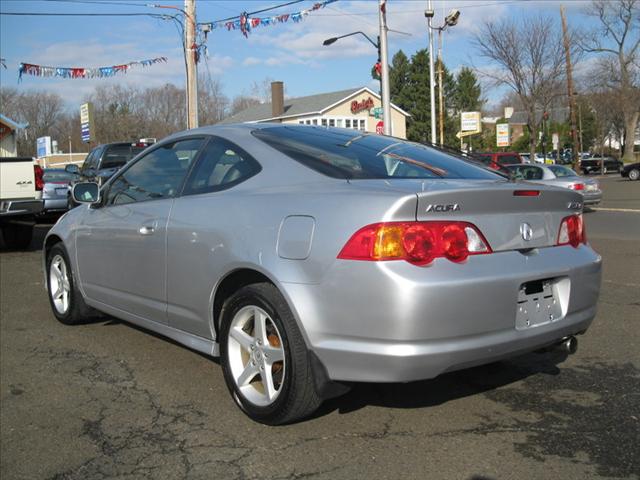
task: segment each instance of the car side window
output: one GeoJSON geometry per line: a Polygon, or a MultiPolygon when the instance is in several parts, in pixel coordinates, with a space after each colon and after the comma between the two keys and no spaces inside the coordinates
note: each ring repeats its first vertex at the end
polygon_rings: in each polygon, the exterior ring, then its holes
{"type": "Polygon", "coordinates": [[[261,169],[259,163],[238,146],[226,140],[214,136],[208,143],[185,186],[184,195],[205,193],[223,190],[238,184],[258,173],[261,169]]]}
{"type": "Polygon", "coordinates": [[[192,162],[204,142],[204,138],[193,138],[162,145],[143,156],[117,176],[111,184],[105,198],[105,205],[115,205],[175,197],[178,193],[192,162]]]}

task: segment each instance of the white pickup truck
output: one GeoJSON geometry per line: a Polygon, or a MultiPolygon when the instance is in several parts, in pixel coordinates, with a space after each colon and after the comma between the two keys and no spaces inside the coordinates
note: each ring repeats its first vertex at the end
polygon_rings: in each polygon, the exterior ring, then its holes
{"type": "Polygon", "coordinates": [[[41,167],[37,165],[31,157],[0,157],[0,230],[6,247],[14,249],[27,248],[31,242],[33,231],[37,216],[43,209],[42,193],[43,183],[43,172],[41,167]]]}

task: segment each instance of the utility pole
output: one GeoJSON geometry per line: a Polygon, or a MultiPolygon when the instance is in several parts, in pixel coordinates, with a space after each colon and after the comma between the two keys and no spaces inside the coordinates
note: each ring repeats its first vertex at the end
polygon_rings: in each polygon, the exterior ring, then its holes
{"type": "Polygon", "coordinates": [[[186,85],[187,109],[187,129],[198,128],[197,79],[197,71],[196,58],[197,54],[196,35],[196,17],[195,0],[184,0],[185,22],[185,45],[184,43],[187,74],[186,85]]]}
{"type": "Polygon", "coordinates": [[[571,133],[573,148],[573,155],[572,162],[574,170],[578,169],[579,158],[578,143],[576,125],[575,102],[573,91],[572,68],[570,53],[570,45],[564,8],[561,4],[560,10],[562,23],[563,36],[563,40],[566,58],[567,84],[569,101],[571,128],[571,133]]]}
{"type": "Polygon", "coordinates": [[[436,125],[435,102],[435,92],[434,69],[433,34],[432,21],[434,14],[432,3],[432,0],[428,0],[428,6],[424,16],[427,16],[429,40],[429,71],[430,93],[430,106],[431,128],[431,143],[436,144],[436,125]]]}
{"type": "Polygon", "coordinates": [[[382,95],[383,117],[384,135],[392,135],[391,121],[390,94],[388,59],[387,36],[386,13],[386,0],[379,0],[379,17],[380,35],[379,44],[380,50],[382,95]]]}
{"type": "Polygon", "coordinates": [[[444,146],[444,97],[443,92],[444,88],[443,83],[443,71],[442,48],[442,33],[443,29],[441,27],[438,31],[438,79],[439,101],[439,142],[440,146],[444,146]]]}

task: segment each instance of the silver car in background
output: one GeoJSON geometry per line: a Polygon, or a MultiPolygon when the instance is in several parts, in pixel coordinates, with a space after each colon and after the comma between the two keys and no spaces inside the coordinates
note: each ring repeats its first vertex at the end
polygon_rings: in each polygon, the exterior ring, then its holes
{"type": "Polygon", "coordinates": [[[43,210],[43,215],[59,213],[58,214],[66,212],[68,209],[69,189],[71,184],[78,179],[78,175],[64,169],[50,168],[46,168],[43,172],[43,180],[44,184],[43,188],[42,197],[44,201],[43,210]]]}
{"type": "Polygon", "coordinates": [[[227,387],[240,408],[254,420],[268,424],[290,423],[310,415],[324,399],[346,392],[346,381],[405,382],[422,379],[563,343],[569,351],[577,344],[574,336],[585,332],[595,316],[601,276],[601,257],[587,244],[582,217],[582,195],[572,190],[542,185],[522,185],[442,151],[396,138],[340,129],[300,125],[250,124],[200,128],[172,135],[151,147],[116,173],[99,191],[96,183],[76,183],[72,196],[83,205],[68,212],[47,234],[43,255],[48,295],[55,317],[65,324],[78,324],[100,311],[159,333],[209,355],[219,356],[227,387]]]}
{"type": "Polygon", "coordinates": [[[602,200],[602,192],[598,180],[594,178],[589,178],[579,175],[568,166],[558,165],[527,165],[518,164],[504,166],[516,180],[525,180],[529,182],[539,183],[567,188],[578,192],[583,195],[583,201],[585,206],[591,206],[599,204],[602,200]]]}

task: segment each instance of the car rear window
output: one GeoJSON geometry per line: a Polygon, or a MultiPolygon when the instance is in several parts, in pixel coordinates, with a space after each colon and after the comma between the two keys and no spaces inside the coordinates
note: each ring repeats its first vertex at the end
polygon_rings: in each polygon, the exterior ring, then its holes
{"type": "Polygon", "coordinates": [[[505,165],[510,164],[515,164],[522,163],[521,158],[515,155],[499,155],[498,158],[498,162],[505,165]]]}
{"type": "Polygon", "coordinates": [[[498,175],[450,154],[432,148],[391,137],[333,128],[288,125],[254,130],[253,135],[268,145],[311,169],[333,178],[358,179],[419,178],[451,178],[492,179],[503,178],[498,175]]]}
{"type": "Polygon", "coordinates": [[[578,176],[576,172],[573,170],[567,167],[559,165],[550,165],[548,168],[553,172],[555,176],[559,178],[564,177],[571,177],[578,176]]]}
{"type": "Polygon", "coordinates": [[[76,179],[76,175],[70,173],[63,170],[49,170],[45,169],[43,175],[43,182],[70,182],[76,179]]]}
{"type": "Polygon", "coordinates": [[[118,168],[124,165],[136,155],[144,149],[144,147],[133,146],[129,145],[115,145],[107,148],[103,159],[101,168],[103,169],[118,168]]]}

